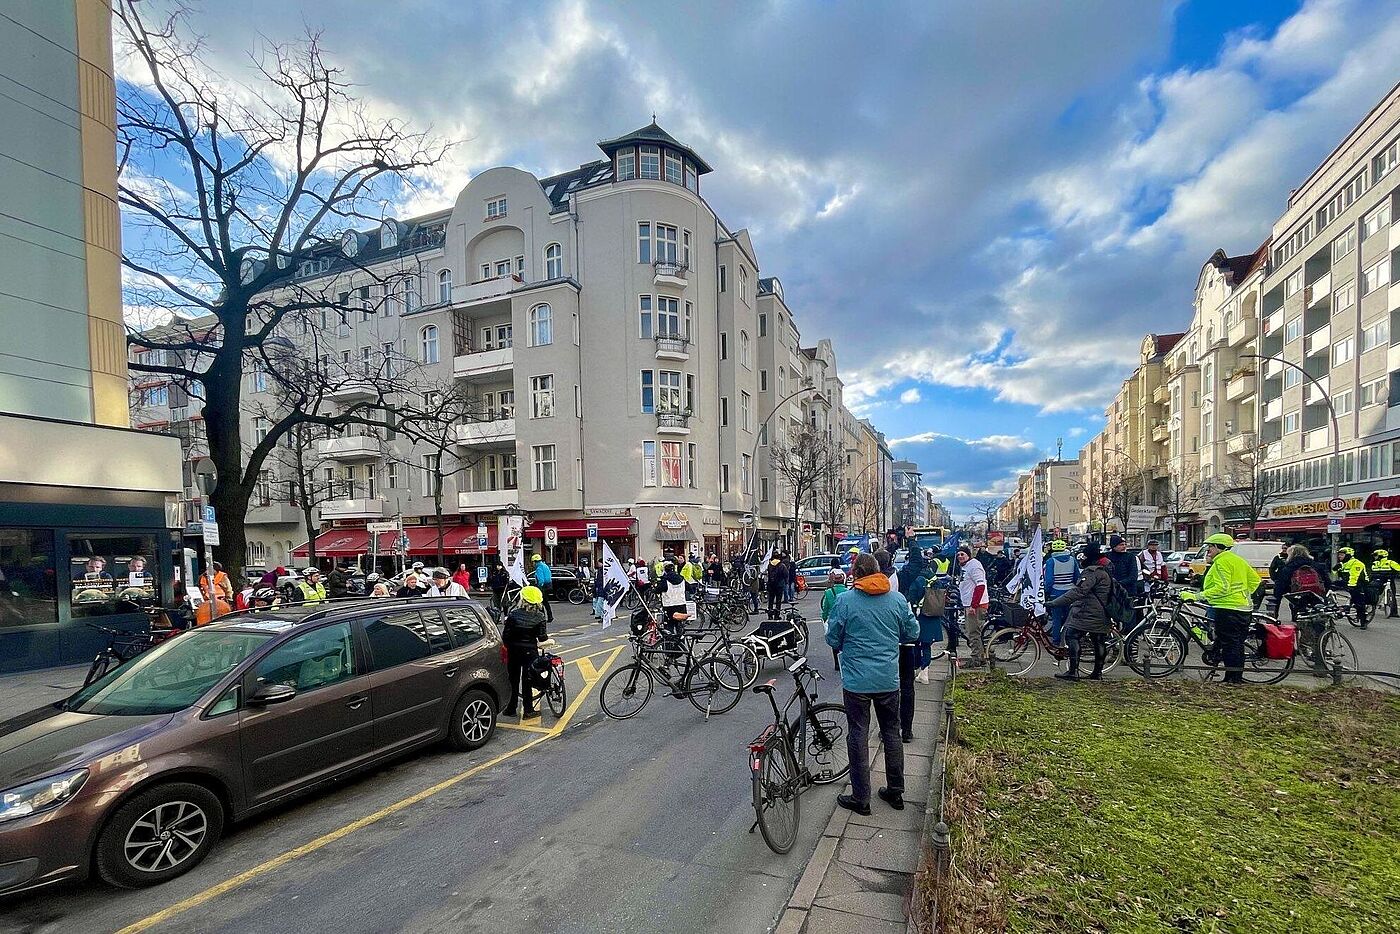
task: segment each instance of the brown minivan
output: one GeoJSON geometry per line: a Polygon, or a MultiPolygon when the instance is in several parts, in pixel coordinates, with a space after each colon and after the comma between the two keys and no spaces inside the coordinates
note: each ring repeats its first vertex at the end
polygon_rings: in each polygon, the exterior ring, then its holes
{"type": "Polygon", "coordinates": [[[504,647],[487,613],[471,599],[415,598],[348,601],[246,612],[173,637],[65,700],[0,723],[0,895],[96,873],[111,884],[130,887],[159,883],[188,871],[207,855],[225,825],[402,752],[446,738],[456,749],[476,749],[492,738],[500,703],[509,696],[504,647]]]}

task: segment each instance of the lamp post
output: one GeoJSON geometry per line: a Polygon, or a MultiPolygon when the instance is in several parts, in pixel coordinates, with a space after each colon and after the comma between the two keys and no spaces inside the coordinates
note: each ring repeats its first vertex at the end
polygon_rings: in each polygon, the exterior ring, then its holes
{"type": "MultiPolygon", "coordinates": [[[[751,513],[754,517],[754,528],[746,553],[752,550],[758,532],[758,519],[757,494],[758,488],[757,465],[757,453],[767,425],[783,405],[800,395],[816,391],[816,387],[809,380],[802,387],[779,400],[765,418],[760,421],[750,456],[750,493],[751,513]]],[[[794,542],[797,533],[794,528],[794,542]]]]}
{"type": "MultiPolygon", "coordinates": [[[[1298,372],[1304,380],[1321,395],[1329,411],[1333,451],[1331,467],[1332,492],[1331,499],[1339,499],[1340,475],[1340,443],[1337,417],[1333,403],[1329,393],[1318,381],[1301,366],[1275,355],[1241,354],[1239,359],[1254,359],[1264,361],[1275,361],[1298,372]]],[[[1336,560],[1338,545],[1338,532],[1329,532],[1329,538],[1332,560],[1336,560]]],[[[1256,450],[1255,463],[1251,466],[1255,469],[1254,483],[1259,484],[1258,467],[1258,455],[1256,450]]],[[[1251,524],[1251,535],[1256,531],[1251,524]]]]}
{"type": "MultiPolygon", "coordinates": [[[[1120,448],[1114,447],[1104,449],[1110,452],[1115,453],[1127,460],[1130,464],[1138,470],[1140,474],[1140,481],[1142,488],[1142,505],[1146,506],[1150,506],[1150,500],[1148,484],[1148,474],[1146,469],[1142,465],[1120,448]]],[[[1125,523],[1125,533],[1127,530],[1125,523]]]]}

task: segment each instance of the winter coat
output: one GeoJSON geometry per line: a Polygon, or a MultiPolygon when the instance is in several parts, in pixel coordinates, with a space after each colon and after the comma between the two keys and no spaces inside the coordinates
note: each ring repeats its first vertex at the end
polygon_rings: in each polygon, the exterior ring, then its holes
{"type": "Polygon", "coordinates": [[[1107,604],[1112,592],[1113,579],[1108,569],[1106,559],[1100,559],[1100,563],[1084,569],[1079,580],[1071,590],[1050,602],[1049,606],[1070,606],[1068,626],[1077,631],[1089,633],[1107,633],[1111,629],[1107,611],[1107,604]]]}
{"type": "Polygon", "coordinates": [[[1304,566],[1312,566],[1317,572],[1325,592],[1331,589],[1330,575],[1324,563],[1313,559],[1299,557],[1282,564],[1276,569],[1271,569],[1271,578],[1274,585],[1275,599],[1282,605],[1285,594],[1291,592],[1293,574],[1300,568],[1304,566]]]}
{"type": "Polygon", "coordinates": [[[1111,575],[1116,582],[1123,586],[1130,596],[1137,594],[1140,590],[1141,568],[1136,554],[1130,551],[1119,552],[1115,551],[1109,551],[1103,556],[1109,561],[1111,575]]]}
{"type": "Polygon", "coordinates": [[[844,583],[837,583],[828,587],[823,594],[821,606],[821,616],[824,623],[828,620],[833,606],[837,598],[848,590],[844,583]]]}
{"type": "Polygon", "coordinates": [[[348,592],[349,574],[343,569],[338,567],[330,571],[326,579],[327,589],[330,597],[345,597],[348,592]]]}
{"type": "Polygon", "coordinates": [[[788,579],[788,573],[786,564],[780,561],[778,564],[770,564],[767,570],[767,584],[770,591],[776,588],[781,589],[786,583],[788,579]]]}
{"type": "Polygon", "coordinates": [[[1231,551],[1225,550],[1218,554],[1207,569],[1200,593],[1203,598],[1212,608],[1249,611],[1253,608],[1253,596],[1261,581],[1259,575],[1243,558],[1231,551]]]}
{"type": "Polygon", "coordinates": [[[547,615],[542,611],[522,606],[512,611],[507,615],[502,632],[502,640],[508,646],[519,648],[536,648],[538,641],[547,640],[547,615]]]}
{"type": "Polygon", "coordinates": [[[842,685],[845,691],[864,694],[878,694],[898,691],[899,685],[899,643],[918,641],[919,628],[907,601],[891,588],[887,575],[872,574],[856,581],[853,589],[841,594],[835,599],[827,623],[826,642],[839,653],[842,685]]]}

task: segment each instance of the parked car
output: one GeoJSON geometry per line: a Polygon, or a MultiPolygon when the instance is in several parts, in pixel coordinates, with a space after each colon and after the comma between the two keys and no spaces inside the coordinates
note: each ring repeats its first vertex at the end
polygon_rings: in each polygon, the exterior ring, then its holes
{"type": "Polygon", "coordinates": [[[509,686],[500,634],[480,605],[470,600],[378,600],[238,613],[165,641],[61,702],[0,722],[0,895],[96,874],[114,886],[135,887],[164,882],[192,869],[210,852],[225,826],[410,750],[445,740],[456,749],[476,749],[490,740],[509,686]]]}
{"type": "MultiPolygon", "coordinates": [[[[579,585],[580,581],[577,569],[571,566],[551,566],[551,583],[548,595],[551,601],[560,602],[565,601],[571,589],[579,585]]],[[[591,581],[585,592],[591,600],[591,581]]],[[[533,583],[534,577],[532,572],[528,577],[533,583]]]]}
{"type": "Polygon", "coordinates": [[[1169,581],[1176,582],[1178,569],[1186,559],[1188,553],[1184,551],[1175,551],[1166,554],[1163,561],[1163,565],[1169,581]]]}
{"type": "Polygon", "coordinates": [[[801,559],[795,564],[795,572],[797,576],[803,579],[804,585],[807,589],[821,589],[827,586],[829,573],[834,559],[840,557],[835,554],[820,554],[801,559]]]}
{"type": "MultiPolygon", "coordinates": [[[[1242,540],[1237,542],[1231,550],[1244,559],[1266,580],[1269,578],[1268,568],[1283,546],[1283,542],[1262,540],[1242,540]]],[[[1203,579],[1207,566],[1205,548],[1203,544],[1199,549],[1189,555],[1178,568],[1177,579],[1186,582],[1196,582],[1203,579]],[[1182,576],[1181,567],[1189,568],[1187,576],[1182,576]]]]}

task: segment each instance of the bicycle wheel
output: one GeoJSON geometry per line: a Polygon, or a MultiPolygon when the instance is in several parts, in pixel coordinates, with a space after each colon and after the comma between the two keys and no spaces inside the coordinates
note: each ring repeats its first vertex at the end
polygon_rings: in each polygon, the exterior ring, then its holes
{"type": "Polygon", "coordinates": [[[845,707],[839,703],[826,703],[812,706],[808,711],[807,742],[804,752],[804,765],[814,784],[828,784],[844,777],[849,770],[850,764],[846,741],[848,726],[845,707]]]}
{"type": "Polygon", "coordinates": [[[1274,622],[1259,616],[1245,637],[1243,677],[1246,682],[1254,684],[1273,684],[1285,679],[1294,667],[1295,659],[1291,656],[1285,659],[1270,659],[1265,652],[1265,637],[1262,625],[1263,621],[1274,622]]]}
{"type": "Polygon", "coordinates": [[[1040,658],[1041,650],[1038,641],[1026,633],[1021,628],[1007,627],[995,632],[986,643],[986,652],[996,665],[1012,676],[1022,676],[1029,672],[1040,658]]]}
{"type": "Polygon", "coordinates": [[[756,681],[760,668],[760,663],[756,653],[752,647],[746,644],[737,642],[730,642],[724,650],[725,656],[733,663],[740,673],[742,682],[737,689],[741,690],[750,687],[756,681]]]}
{"type": "Polygon", "coordinates": [[[574,587],[568,592],[567,599],[571,605],[580,606],[587,602],[588,598],[582,588],[578,587],[574,587]]]}
{"type": "Polygon", "coordinates": [[[104,650],[96,655],[85,678],[83,686],[86,687],[99,680],[121,663],[109,652],[104,650]]]}
{"type": "Polygon", "coordinates": [[[1184,664],[1188,649],[1185,637],[1176,627],[1157,621],[1140,625],[1129,632],[1123,641],[1122,657],[1132,670],[1143,677],[1162,678],[1178,672],[1184,664]]]}
{"type": "Polygon", "coordinates": [[[557,717],[562,717],[567,707],[567,683],[562,671],[556,671],[551,675],[550,684],[546,692],[546,696],[551,710],[557,717]]]}
{"type": "Polygon", "coordinates": [[[757,755],[757,761],[752,772],[752,794],[757,823],[764,839],[770,849],[779,854],[788,853],[796,841],[800,818],[800,789],[793,754],[784,737],[776,731],[770,735],[757,755]]]}
{"type": "MultiPolygon", "coordinates": [[[[1104,663],[1100,674],[1106,674],[1116,667],[1122,657],[1122,650],[1123,640],[1120,633],[1115,630],[1106,634],[1104,663]]],[[[1093,648],[1092,642],[1086,639],[1079,639],[1079,669],[1089,668],[1091,671],[1094,665],[1093,648]]]]}
{"type": "Polygon", "coordinates": [[[1342,680],[1349,681],[1354,677],[1354,673],[1358,668],[1357,656],[1353,644],[1340,631],[1330,630],[1322,635],[1320,643],[1322,664],[1329,674],[1338,666],[1342,671],[1342,680]]]}
{"type": "Polygon", "coordinates": [[[632,717],[645,707],[653,692],[653,678],[649,670],[641,664],[634,663],[622,667],[611,673],[604,682],[600,690],[600,705],[604,713],[612,719],[622,720],[632,717]]]}
{"type": "Polygon", "coordinates": [[[729,686],[742,684],[743,675],[731,660],[717,656],[707,656],[697,661],[686,673],[681,685],[681,691],[695,707],[707,715],[726,713],[737,705],[742,694],[743,688],[729,686]]]}

